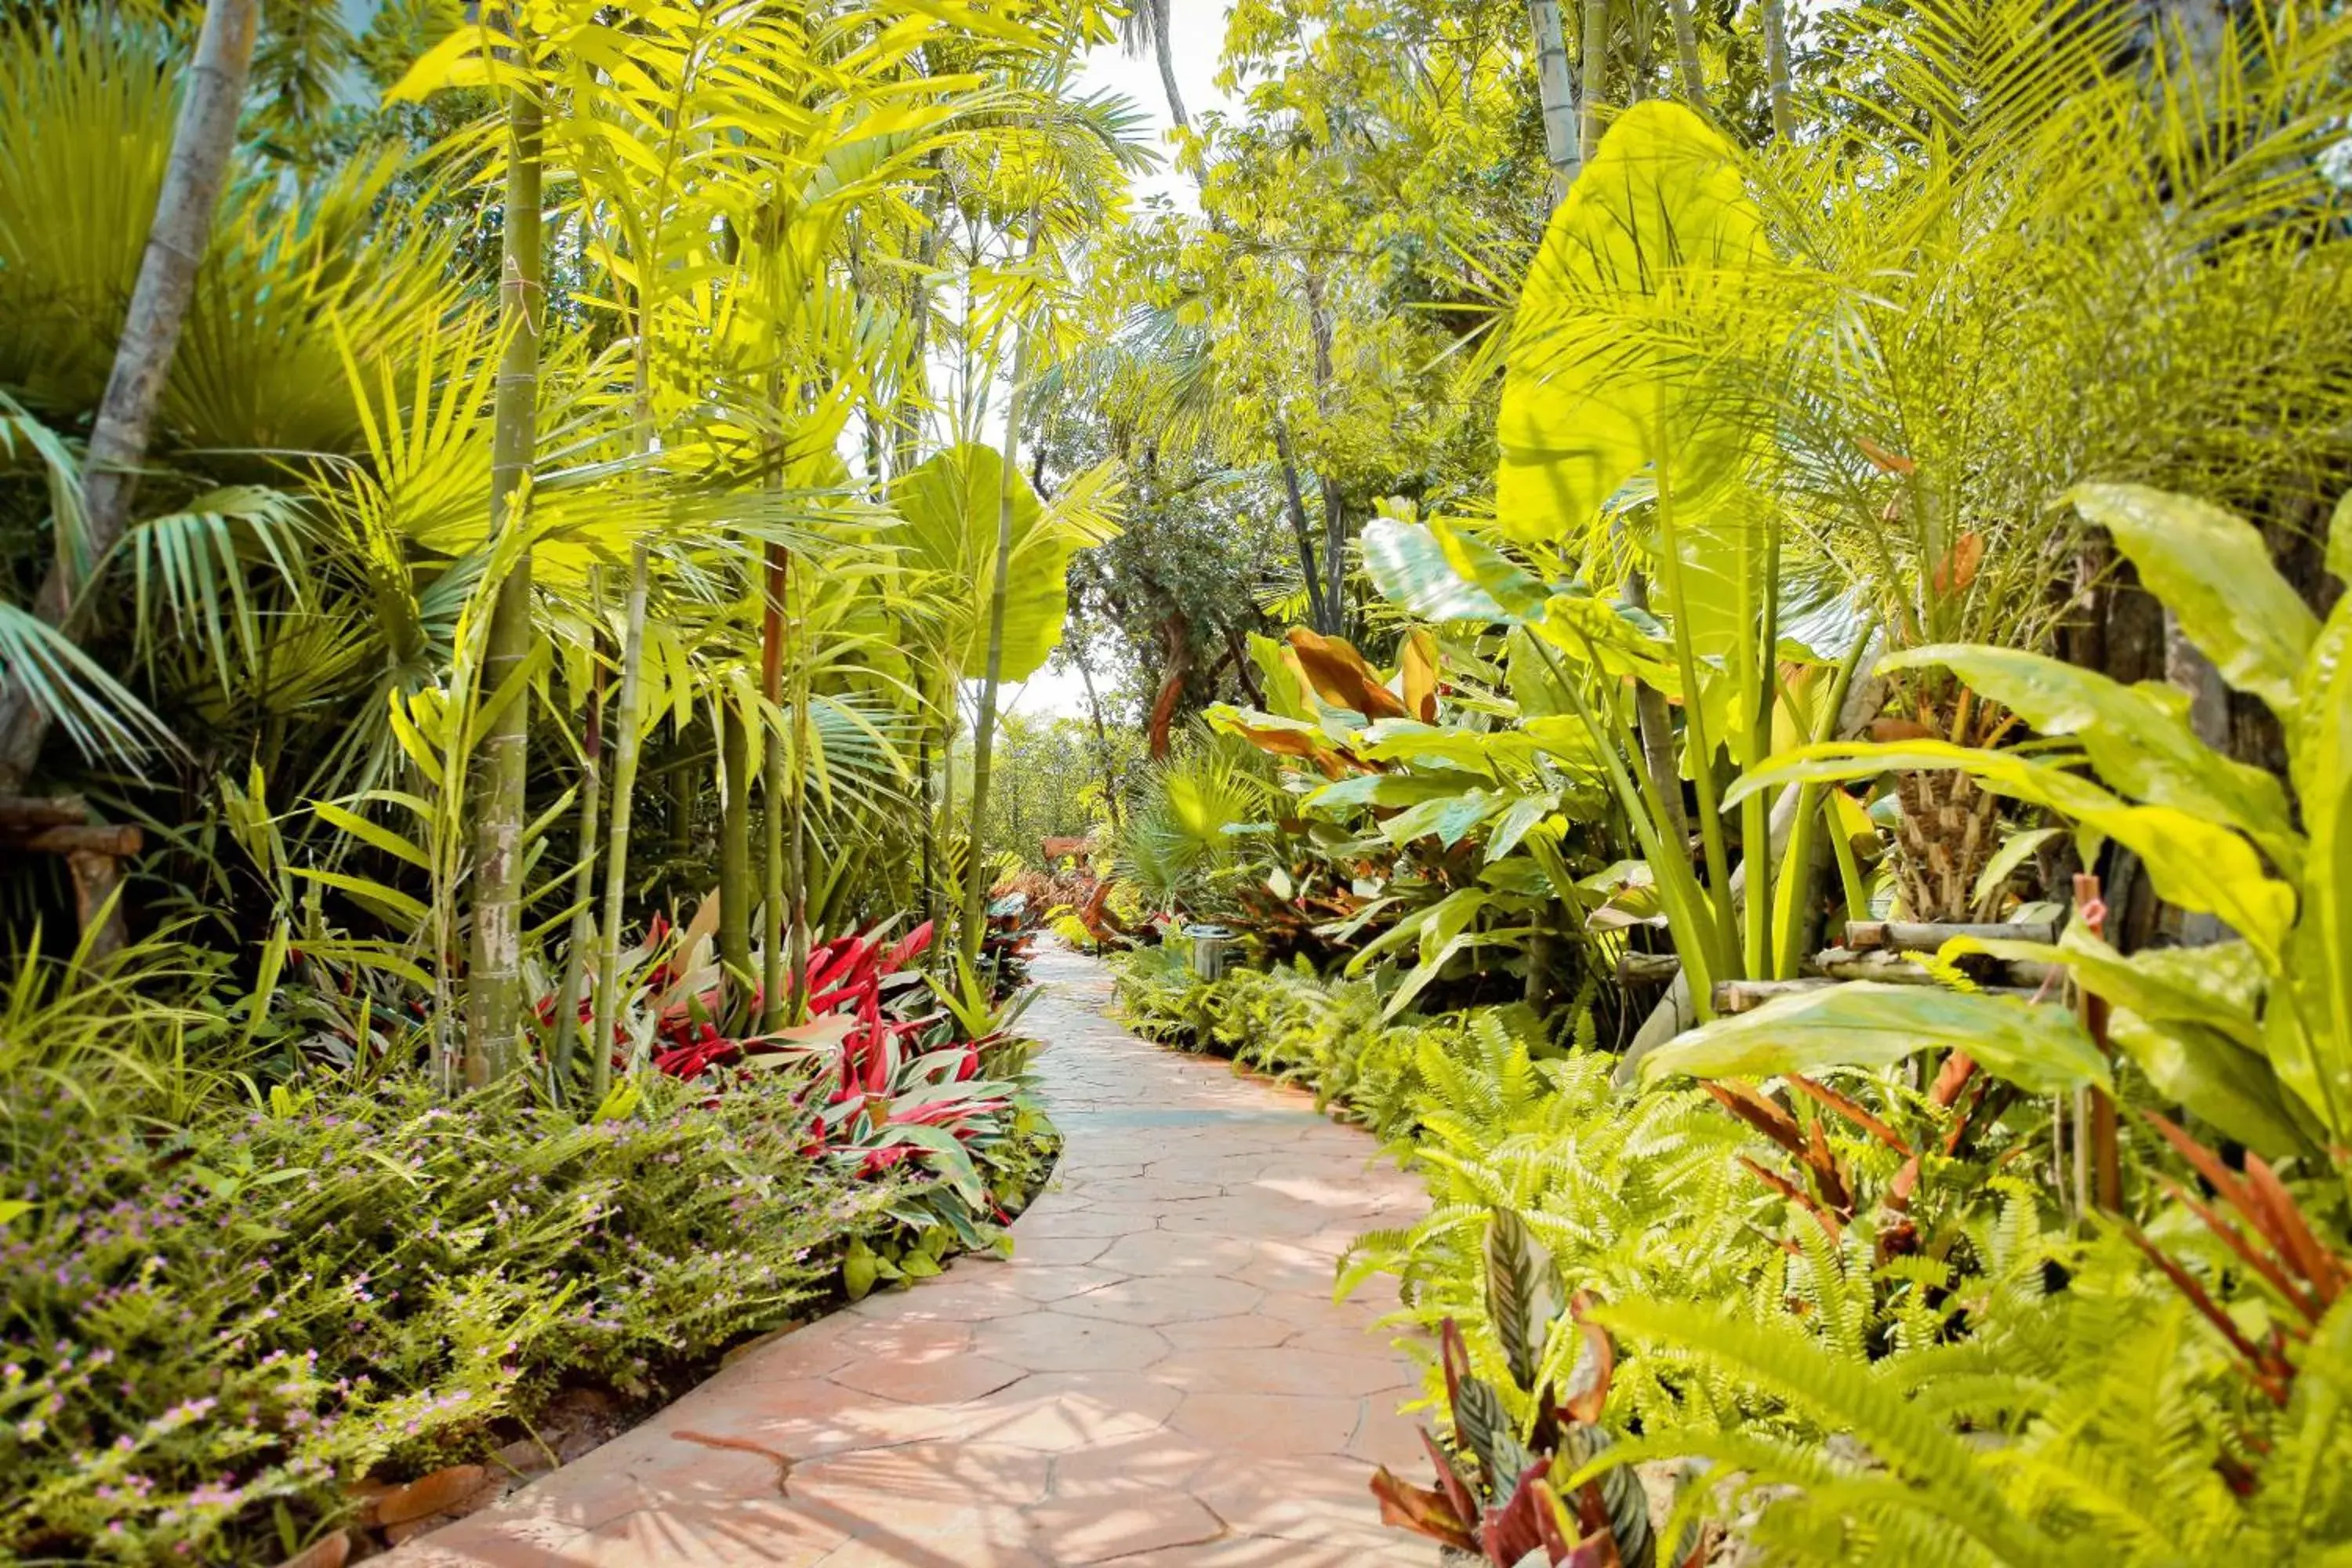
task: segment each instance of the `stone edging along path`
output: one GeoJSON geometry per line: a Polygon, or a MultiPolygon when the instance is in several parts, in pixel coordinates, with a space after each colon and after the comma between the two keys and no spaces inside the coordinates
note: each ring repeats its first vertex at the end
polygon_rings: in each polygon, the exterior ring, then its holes
{"type": "Polygon", "coordinates": [[[1433,1563],[1433,1546],[1381,1526],[1366,1484],[1378,1462],[1413,1475],[1426,1464],[1411,1422],[1394,1412],[1419,1386],[1414,1365],[1370,1328],[1380,1310],[1370,1299],[1331,1302],[1334,1259],[1360,1230],[1411,1222],[1424,1205],[1420,1184],[1381,1158],[1370,1137],[1317,1114],[1310,1097],[1142,1043],[1108,1021],[1108,973],[1097,962],[1055,950],[1034,966],[1048,991],[1029,1012],[1046,1103],[1067,1141],[1055,1180],[1014,1225],[1012,1259],[962,1258],[938,1280],[870,1299],[747,1353],[640,1426],[488,1510],[401,1548],[391,1560],[410,1568],[730,1568],[749,1564],[981,1568],[1108,1563],[1237,1568],[1371,1568],[1433,1563]]]}

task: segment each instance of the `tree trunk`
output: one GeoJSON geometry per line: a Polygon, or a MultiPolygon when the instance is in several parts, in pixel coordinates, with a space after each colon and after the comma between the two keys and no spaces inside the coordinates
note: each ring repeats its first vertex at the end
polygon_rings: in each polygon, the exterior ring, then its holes
{"type": "Polygon", "coordinates": [[[1581,146],[1578,134],[1578,111],[1564,36],[1564,20],[1560,0],[1529,0],[1529,16],[1535,42],[1538,97],[1545,136],[1547,162],[1552,174],[1552,205],[1564,199],[1581,163],[1581,146]]]}
{"type": "MultiPolygon", "coordinates": [[[[1347,532],[1344,496],[1335,478],[1326,471],[1318,475],[1323,512],[1324,536],[1322,565],[1325,618],[1318,629],[1330,637],[1346,635],[1347,610],[1345,547],[1347,532]]],[[[1304,291],[1307,307],[1316,402],[1318,411],[1328,416],[1330,390],[1334,382],[1333,324],[1322,275],[1311,265],[1305,270],[1304,291]]]]}
{"type": "MultiPolygon", "coordinates": [[[[1019,442],[1034,336],[1025,327],[1016,329],[1013,384],[1009,391],[1000,471],[999,515],[992,581],[984,678],[975,725],[972,794],[969,817],[968,849],[960,941],[966,962],[976,965],[981,950],[988,879],[983,837],[1003,663],[1003,646],[1011,558],[1014,488],[1019,477],[1019,442]]],[[[1040,247],[1039,212],[1032,202],[1024,261],[1033,266],[1040,247]]]]}
{"type": "Polygon", "coordinates": [[[619,964],[634,787],[638,771],[644,635],[648,588],[648,554],[642,541],[633,548],[622,653],[621,682],[615,721],[611,816],[607,840],[599,960],[594,978],[590,1050],[592,1098],[601,1103],[607,1092],[617,1018],[619,964]]]}
{"type": "Polygon", "coordinates": [[[1189,130],[1190,122],[1181,97],[1173,64],[1170,16],[1172,0],[1144,0],[1150,6],[1152,18],[1153,44],[1157,63],[1171,119],[1178,128],[1189,130]]]}
{"type": "Polygon", "coordinates": [[[788,768],[785,908],[788,983],[785,1022],[800,1022],[807,999],[806,982],[811,958],[810,879],[807,784],[811,764],[811,678],[803,644],[794,662],[789,689],[791,730],[788,768]]]}
{"type": "Polygon", "coordinates": [[[751,798],[754,773],[751,752],[751,731],[738,693],[728,692],[719,700],[720,757],[722,796],[718,871],[719,905],[718,946],[730,996],[740,995],[756,978],[751,953],[752,868],[751,847],[751,798]]]}
{"type": "Polygon", "coordinates": [[[763,893],[761,900],[761,1027],[772,1031],[789,1022],[796,1008],[786,992],[784,935],[787,885],[793,879],[787,864],[788,763],[784,737],[778,725],[783,693],[784,595],[788,567],[782,546],[772,543],[766,547],[763,592],[761,690],[767,708],[762,723],[763,893]]]}
{"type": "Polygon", "coordinates": [[[1787,41],[1783,0],[1762,0],[1761,16],[1770,120],[1775,142],[1786,142],[1793,137],[1793,121],[1790,101],[1790,68],[1787,41]]]}
{"type": "Polygon", "coordinates": [[[1602,132],[1599,114],[1606,100],[1611,8],[1608,0],[1583,0],[1581,18],[1581,76],[1580,83],[1579,133],[1580,159],[1588,162],[1595,154],[1602,132]]]}
{"type": "MultiPolygon", "coordinates": [[[[520,1013],[520,901],[528,765],[529,690],[520,676],[531,647],[533,602],[530,555],[527,547],[517,554],[499,585],[478,685],[499,708],[484,733],[477,763],[473,927],[465,1073],[467,1085],[478,1088],[513,1070],[519,1058],[520,1013]]],[[[540,104],[530,93],[517,89],[508,99],[509,154],[502,226],[500,312],[506,344],[496,381],[489,528],[494,542],[525,525],[513,505],[534,460],[540,316],[543,295],[540,104]]]]}
{"type": "Polygon", "coordinates": [[[1114,754],[1101,705],[1087,663],[1081,656],[1076,662],[1088,705],[1109,819],[1115,831],[1120,825],[1121,817],[1118,781],[1114,762],[1114,754]]]}
{"type": "Polygon", "coordinates": [[[1707,104],[1704,70],[1698,50],[1690,0],[1666,0],[1676,43],[1679,87],[1685,102],[1695,110],[1704,111],[1707,104]]]}
{"type": "MultiPolygon", "coordinates": [[[[65,538],[66,521],[59,518],[58,559],[42,582],[33,608],[48,625],[67,628],[87,584],[86,576],[126,532],[137,471],[146,458],[152,427],[188,310],[200,261],[207,249],[217,200],[233,149],[254,47],[259,0],[210,0],[201,26],[155,214],[105,390],[88,443],[84,472],[84,532],[79,542],[65,538]]],[[[0,794],[19,790],[37,760],[50,720],[21,686],[0,683],[0,794]]]]}
{"type": "Polygon", "coordinates": [[[1149,753],[1154,761],[1165,760],[1171,754],[1173,716],[1191,669],[1191,645],[1189,619],[1180,611],[1172,611],[1162,624],[1162,634],[1167,650],[1161,682],[1150,713],[1149,727],[1149,753]]]}
{"type": "Polygon", "coordinates": [[[1311,620],[1318,631],[1328,631],[1331,622],[1318,566],[1311,525],[1306,512],[1301,484],[1286,418],[1277,411],[1273,423],[1277,457],[1285,487],[1286,506],[1297,548],[1311,620]]]}
{"type": "Polygon", "coordinates": [[[1238,682],[1252,705],[1261,709],[1265,708],[1266,697],[1256,678],[1254,663],[1241,633],[1229,622],[1223,622],[1220,629],[1231,653],[1238,682]]]}
{"type": "MultiPolygon", "coordinates": [[[[929,694],[924,695],[918,744],[918,773],[922,816],[920,889],[923,922],[933,924],[935,938],[943,910],[940,896],[943,853],[935,749],[933,742],[934,726],[929,694]]],[[[935,940],[934,950],[942,945],[935,940]]]]}
{"type": "MultiPolygon", "coordinates": [[[[578,1013],[586,970],[587,953],[594,940],[593,908],[602,799],[602,726],[604,700],[604,666],[599,661],[593,669],[580,775],[579,880],[572,892],[579,904],[571,925],[558,993],[550,1055],[550,1083],[559,1100],[566,1094],[572,1054],[582,1026],[578,1013]]],[[[602,584],[592,574],[591,595],[601,605],[602,584]]]]}

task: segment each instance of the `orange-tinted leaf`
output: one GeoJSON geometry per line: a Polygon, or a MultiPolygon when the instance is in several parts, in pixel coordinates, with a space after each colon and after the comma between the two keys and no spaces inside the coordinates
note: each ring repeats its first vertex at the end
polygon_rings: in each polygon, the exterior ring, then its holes
{"type": "Polygon", "coordinates": [[[1478,1542],[1442,1493],[1409,1484],[1382,1466],[1370,1481],[1370,1489],[1379,1502],[1382,1523],[1419,1533],[1462,1551],[1475,1552],[1478,1542]]]}
{"type": "Polygon", "coordinates": [[[1588,1313],[1598,1302],[1590,1291],[1579,1290],[1571,1297],[1570,1310],[1591,1357],[1592,1376],[1583,1388],[1570,1394],[1561,1407],[1570,1418],[1587,1425],[1598,1424],[1605,1405],[1613,1376],[1614,1356],[1613,1344],[1605,1330],[1589,1320],[1588,1313]]]}
{"type": "Polygon", "coordinates": [[[1406,638],[1402,654],[1402,674],[1405,705],[1415,718],[1425,723],[1434,723],[1437,715],[1438,651],[1434,638],[1425,630],[1416,630],[1406,638]]]}
{"type": "Polygon", "coordinates": [[[1323,637],[1304,627],[1292,627],[1286,637],[1311,688],[1328,703],[1374,718],[1411,718],[1406,705],[1387,689],[1353,647],[1343,638],[1323,637]]]}
{"type": "Polygon", "coordinates": [[[1966,590],[1976,578],[1985,552],[1985,544],[1982,535],[1973,531],[1962,533],[1934,573],[1934,585],[1938,595],[1966,590]]]}
{"type": "Polygon", "coordinates": [[[1916,468],[1916,461],[1908,457],[1890,451],[1865,438],[1857,437],[1856,444],[1872,464],[1882,472],[1907,477],[1915,473],[1916,468]]]}

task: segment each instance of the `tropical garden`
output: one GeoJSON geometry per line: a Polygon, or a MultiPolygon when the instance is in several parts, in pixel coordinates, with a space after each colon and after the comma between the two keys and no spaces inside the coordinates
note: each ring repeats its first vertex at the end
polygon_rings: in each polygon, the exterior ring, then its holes
{"type": "Polygon", "coordinates": [[[0,0],[0,1562],[341,1563],[611,1435],[765,1334],[993,1248],[1053,1168],[1023,957],[1047,940],[1106,956],[1130,1029],[1308,1087],[1426,1184],[1427,1218],[1358,1239],[1337,1273],[1426,1365],[1427,1470],[1379,1472],[1365,1506],[1464,1558],[1509,1564],[2352,1561],[2352,19],[2333,5],[2135,0],[0,0]],[[1216,40],[1215,101],[1186,101],[1180,51],[1216,40]],[[1124,50],[1160,85],[1133,98],[1087,84],[1124,50]]]}

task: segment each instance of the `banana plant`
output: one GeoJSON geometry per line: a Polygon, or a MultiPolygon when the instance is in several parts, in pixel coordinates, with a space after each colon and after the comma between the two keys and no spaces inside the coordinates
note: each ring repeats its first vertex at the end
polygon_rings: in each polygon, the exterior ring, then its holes
{"type": "MultiPolygon", "coordinates": [[[[1367,529],[1365,564],[1384,595],[1423,618],[1510,626],[1515,686],[1581,726],[1654,880],[1696,1011],[1707,1016],[1714,981],[1779,972],[1797,944],[1774,932],[1775,911],[1801,919],[1811,900],[1777,896],[1772,801],[1751,794],[1738,802],[1744,865],[1735,875],[1717,757],[1753,769],[1771,752],[1776,722],[1823,722],[1783,700],[1782,663],[1835,663],[1782,630],[1790,615],[1781,529],[1762,462],[1764,418],[1710,374],[1713,333],[1769,261],[1761,218],[1731,146],[1682,105],[1645,102],[1621,116],[1553,218],[1521,294],[1499,410],[1496,529],[1391,513],[1367,529]],[[1648,765],[1633,692],[1658,692],[1682,711],[1680,770],[1696,795],[1700,868],[1680,836],[1682,780],[1648,765]],[[1649,566],[1657,595],[1646,607],[1621,587],[1639,563],[1649,566]]],[[[1810,858],[1791,859],[1791,874],[1811,877],[1810,858]]],[[[1825,621],[1850,647],[1855,628],[1825,621]]]]}

